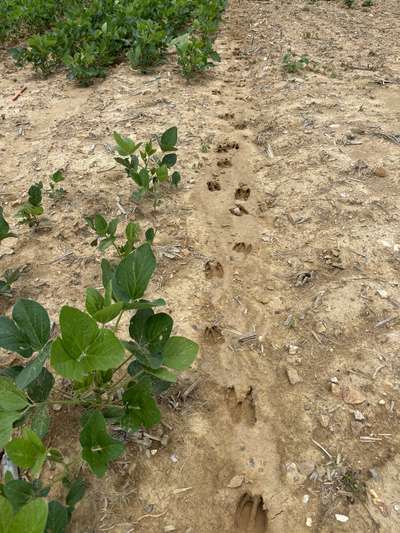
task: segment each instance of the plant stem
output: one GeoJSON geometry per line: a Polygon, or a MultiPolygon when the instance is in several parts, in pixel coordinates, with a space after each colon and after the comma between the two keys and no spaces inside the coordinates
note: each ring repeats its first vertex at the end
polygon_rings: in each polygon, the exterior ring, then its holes
{"type": "Polygon", "coordinates": [[[114,327],[113,328],[114,333],[116,333],[117,332],[120,321],[125,310],[123,309],[122,309],[118,316],[117,320],[114,327]]]}

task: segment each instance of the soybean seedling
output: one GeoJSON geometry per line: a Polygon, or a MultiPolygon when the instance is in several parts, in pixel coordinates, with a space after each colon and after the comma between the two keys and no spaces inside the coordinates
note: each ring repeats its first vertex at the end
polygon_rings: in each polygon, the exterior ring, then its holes
{"type": "MultiPolygon", "coordinates": [[[[124,244],[120,245],[117,244],[117,229],[120,221],[118,218],[114,218],[109,222],[100,214],[84,218],[86,222],[91,229],[96,232],[96,237],[91,243],[92,246],[97,246],[100,251],[104,252],[112,246],[114,247],[120,257],[125,257],[133,251],[140,240],[140,227],[138,223],[130,222],[127,225],[125,229],[125,234],[126,240],[124,244]]],[[[145,237],[147,242],[151,244],[153,241],[155,235],[154,230],[151,228],[146,231],[145,237]]]]}
{"type": "Polygon", "coordinates": [[[16,268],[18,269],[7,269],[3,274],[4,279],[0,279],[0,296],[11,296],[11,292],[12,284],[19,279],[22,273],[23,269],[16,268]]]}
{"type": "Polygon", "coordinates": [[[283,56],[283,68],[289,73],[296,73],[304,69],[308,65],[310,61],[307,55],[302,55],[299,59],[291,50],[287,50],[289,51],[283,56]]]}
{"type": "Polygon", "coordinates": [[[65,196],[66,192],[62,187],[58,187],[57,185],[61,182],[65,180],[65,178],[61,170],[59,170],[52,174],[50,178],[50,189],[48,193],[50,198],[51,198],[56,201],[61,199],[65,196]]]}
{"type": "Polygon", "coordinates": [[[135,183],[139,188],[133,193],[133,197],[136,201],[140,201],[145,195],[149,193],[153,195],[155,209],[159,202],[160,188],[161,184],[169,181],[172,185],[177,186],[181,179],[180,173],[176,171],[170,173],[170,169],[175,166],[177,159],[177,155],[175,154],[177,141],[177,127],[172,127],[165,131],[158,140],[158,148],[151,140],[144,144],[141,142],[137,144],[128,137],[124,137],[116,132],[113,135],[117,144],[116,148],[120,157],[116,157],[115,161],[124,166],[127,174],[135,183]]]}
{"type": "Polygon", "coordinates": [[[43,214],[44,210],[42,204],[42,197],[43,183],[39,182],[31,186],[28,191],[28,201],[23,204],[16,214],[16,215],[20,220],[20,224],[26,224],[30,227],[38,226],[39,222],[39,217],[43,214]]]}

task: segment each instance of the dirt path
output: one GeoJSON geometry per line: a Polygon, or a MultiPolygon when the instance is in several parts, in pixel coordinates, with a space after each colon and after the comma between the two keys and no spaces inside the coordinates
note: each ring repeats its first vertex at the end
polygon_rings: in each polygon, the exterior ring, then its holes
{"type": "MultiPolygon", "coordinates": [[[[399,410],[400,370],[398,355],[400,292],[398,279],[400,252],[398,216],[400,144],[400,13],[396,0],[376,0],[374,8],[346,10],[340,1],[298,2],[253,2],[232,0],[218,44],[224,62],[200,83],[186,84],[169,63],[147,76],[133,74],[125,64],[115,68],[104,82],[88,89],[76,88],[61,75],[38,81],[27,68],[19,72],[4,54],[0,70],[0,192],[6,215],[12,214],[30,183],[64,167],[68,196],[60,205],[47,204],[47,228],[37,233],[19,228],[19,238],[1,259],[1,269],[26,264],[29,270],[16,285],[15,297],[36,298],[48,308],[54,320],[61,304],[82,305],[84,289],[99,280],[99,255],[93,254],[83,216],[98,211],[108,216],[122,214],[157,228],[156,248],[160,262],[153,295],[166,298],[179,332],[202,342],[202,352],[195,369],[163,402],[166,425],[151,432],[160,441],[144,438],[133,444],[104,480],[91,482],[90,497],[78,510],[72,530],[79,532],[118,532],[255,533],[316,531],[393,532],[400,530],[399,447],[399,410]],[[134,210],[131,185],[114,164],[109,148],[113,129],[141,140],[176,123],[180,133],[179,159],[185,183],[178,193],[168,193],[156,218],[146,203],[134,210]],[[282,71],[282,58],[288,49],[310,58],[308,69],[291,74],[282,71]],[[12,94],[23,84],[29,89],[13,104],[12,94]]],[[[69,452],[77,417],[64,409],[52,431],[52,443],[69,452]]],[[[1,302],[7,313],[13,302],[1,302]]]]}

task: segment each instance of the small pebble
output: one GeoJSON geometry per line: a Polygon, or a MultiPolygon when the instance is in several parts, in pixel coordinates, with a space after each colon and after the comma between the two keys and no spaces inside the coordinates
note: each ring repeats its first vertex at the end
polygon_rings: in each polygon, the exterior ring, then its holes
{"type": "Polygon", "coordinates": [[[335,517],[338,522],[344,523],[348,522],[349,518],[348,516],[340,514],[335,514],[335,517]]]}
{"type": "Polygon", "coordinates": [[[385,405],[386,404],[385,400],[382,399],[378,401],[378,404],[381,405],[385,405]]]}
{"type": "Polygon", "coordinates": [[[309,502],[310,496],[307,494],[303,496],[303,504],[305,505],[309,502]]]}
{"type": "Polygon", "coordinates": [[[178,462],[178,458],[176,454],[174,453],[172,454],[171,454],[170,458],[173,463],[177,463],[178,462]]]}
{"type": "Polygon", "coordinates": [[[306,526],[310,528],[312,527],[313,522],[311,517],[307,517],[306,522],[306,526]]]}
{"type": "Polygon", "coordinates": [[[361,411],[357,410],[356,409],[353,413],[355,420],[360,421],[366,420],[365,419],[365,417],[361,411]]]}
{"type": "Polygon", "coordinates": [[[297,371],[297,370],[292,367],[287,367],[286,370],[287,376],[290,383],[290,384],[295,385],[302,382],[303,381],[301,377],[299,375],[297,371]]]}

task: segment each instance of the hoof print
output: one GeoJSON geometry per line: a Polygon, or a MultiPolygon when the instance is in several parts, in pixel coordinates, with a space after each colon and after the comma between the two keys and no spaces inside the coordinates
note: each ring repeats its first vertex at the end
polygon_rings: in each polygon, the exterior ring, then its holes
{"type": "Polygon", "coordinates": [[[251,191],[249,187],[248,186],[244,184],[240,184],[236,191],[235,192],[235,199],[238,200],[248,200],[251,191]]]}
{"type": "Polygon", "coordinates": [[[268,514],[266,509],[264,509],[264,502],[262,497],[258,495],[253,496],[248,493],[244,493],[241,497],[237,505],[235,516],[235,528],[238,533],[266,533],[268,528],[268,514]]]}
{"type": "Polygon", "coordinates": [[[224,337],[222,333],[221,328],[217,325],[215,324],[211,326],[207,326],[204,331],[204,336],[205,340],[213,344],[222,344],[224,341],[224,337]]]}
{"type": "Polygon", "coordinates": [[[226,143],[222,143],[217,146],[216,151],[218,153],[227,152],[230,150],[238,150],[239,148],[239,144],[236,142],[224,142],[226,143]]]}
{"type": "Polygon", "coordinates": [[[232,165],[232,163],[230,159],[226,158],[222,159],[217,162],[217,166],[221,168],[231,167],[232,165]]]}
{"type": "Polygon", "coordinates": [[[252,250],[252,244],[247,244],[243,242],[238,242],[233,246],[233,250],[239,253],[249,254],[252,250]]]}
{"type": "Polygon", "coordinates": [[[224,271],[222,266],[220,262],[212,260],[206,262],[205,267],[205,272],[206,278],[210,279],[211,278],[222,278],[224,274],[224,271]]]}
{"type": "Polygon", "coordinates": [[[236,391],[234,387],[228,387],[227,392],[226,399],[233,423],[238,423],[243,422],[249,426],[254,426],[257,421],[252,387],[250,387],[246,394],[242,399],[238,399],[236,391]]]}
{"type": "Polygon", "coordinates": [[[212,192],[221,190],[221,186],[219,182],[216,180],[211,180],[207,182],[207,184],[208,190],[212,192]]]}

